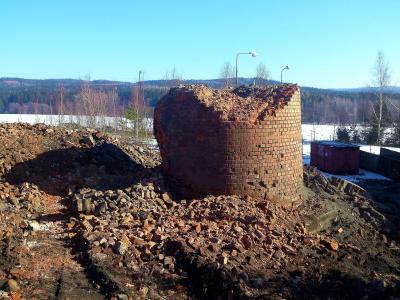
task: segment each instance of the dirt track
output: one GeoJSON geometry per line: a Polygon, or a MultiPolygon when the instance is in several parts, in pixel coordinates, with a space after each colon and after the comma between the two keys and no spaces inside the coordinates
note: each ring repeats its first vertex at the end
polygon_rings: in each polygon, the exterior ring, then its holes
{"type": "Polygon", "coordinates": [[[372,181],[361,184],[372,193],[365,195],[340,191],[315,170],[305,169],[307,180],[302,202],[290,207],[283,207],[248,197],[224,196],[176,201],[163,182],[158,154],[145,148],[117,141],[99,132],[60,129],[41,125],[0,125],[0,132],[0,250],[2,254],[0,262],[0,298],[51,299],[106,299],[114,297],[118,299],[131,299],[244,298],[304,299],[315,298],[388,298],[400,295],[399,206],[395,201],[398,185],[380,186],[372,181]]]}

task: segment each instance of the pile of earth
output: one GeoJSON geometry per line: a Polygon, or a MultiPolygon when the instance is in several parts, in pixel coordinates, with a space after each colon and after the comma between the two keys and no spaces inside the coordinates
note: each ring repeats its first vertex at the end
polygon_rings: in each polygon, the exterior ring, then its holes
{"type": "Polygon", "coordinates": [[[221,120],[234,120],[249,121],[253,122],[259,120],[264,120],[267,116],[276,114],[276,111],[285,107],[291,99],[294,93],[300,90],[296,84],[283,84],[279,85],[273,85],[258,87],[241,86],[235,89],[213,89],[204,85],[180,85],[171,89],[167,95],[159,103],[168,101],[170,97],[174,98],[178,94],[182,97],[188,97],[194,99],[201,105],[216,113],[221,120]]]}
{"type": "Polygon", "coordinates": [[[0,130],[0,299],[7,298],[11,293],[13,297],[23,296],[27,299],[53,298],[70,292],[67,282],[75,286],[84,286],[75,296],[87,299],[91,293],[92,281],[86,278],[85,267],[77,261],[75,251],[67,232],[67,223],[71,214],[67,202],[69,194],[74,194],[83,187],[102,189],[126,187],[156,169],[161,162],[158,153],[136,145],[121,143],[117,140],[100,132],[88,129],[76,129],[48,126],[41,124],[34,125],[24,124],[1,124],[0,130]]]}
{"type": "Polygon", "coordinates": [[[95,299],[186,299],[211,298],[236,299],[359,298],[396,297],[400,292],[399,224],[397,219],[379,208],[364,189],[345,181],[327,177],[313,168],[304,167],[305,184],[302,203],[287,207],[256,198],[231,196],[209,196],[199,199],[176,199],[164,184],[158,153],[146,148],[120,142],[102,133],[89,130],[72,130],[39,125],[0,125],[0,252],[0,297],[95,299]]]}

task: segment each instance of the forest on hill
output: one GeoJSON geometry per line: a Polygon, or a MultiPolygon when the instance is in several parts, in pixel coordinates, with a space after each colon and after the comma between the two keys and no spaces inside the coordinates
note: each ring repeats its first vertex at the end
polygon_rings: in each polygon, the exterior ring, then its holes
{"type": "MultiPolygon", "coordinates": [[[[135,83],[100,80],[90,81],[70,79],[56,79],[38,80],[15,78],[0,78],[0,113],[20,114],[24,113],[39,114],[73,114],[79,115],[91,113],[96,113],[111,116],[122,116],[136,102],[140,102],[142,109],[149,116],[157,102],[171,87],[179,83],[188,84],[201,83],[216,88],[222,88],[224,84],[222,79],[202,80],[162,80],[144,81],[140,83],[135,83]],[[88,107],[85,101],[88,97],[93,99],[92,107],[88,107]]],[[[370,89],[336,90],[302,87],[302,123],[364,124],[369,120],[378,96],[370,89]]],[[[392,120],[399,119],[399,111],[395,108],[400,106],[400,93],[390,91],[388,96],[390,103],[385,105],[385,112],[392,120]]],[[[253,84],[254,78],[240,78],[240,84],[253,84]]],[[[266,81],[261,84],[276,84],[276,81],[266,81]]]]}

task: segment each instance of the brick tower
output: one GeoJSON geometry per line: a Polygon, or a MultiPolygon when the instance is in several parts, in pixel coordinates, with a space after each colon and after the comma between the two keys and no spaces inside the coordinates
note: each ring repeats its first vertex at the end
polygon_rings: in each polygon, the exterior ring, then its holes
{"type": "Polygon", "coordinates": [[[216,90],[200,85],[180,86],[172,89],[157,104],[154,115],[154,132],[160,148],[165,178],[172,191],[186,197],[195,197],[207,195],[229,194],[248,195],[273,201],[290,202],[298,200],[303,181],[302,173],[300,88],[296,85],[285,84],[256,88],[243,86],[235,90],[216,90]]]}

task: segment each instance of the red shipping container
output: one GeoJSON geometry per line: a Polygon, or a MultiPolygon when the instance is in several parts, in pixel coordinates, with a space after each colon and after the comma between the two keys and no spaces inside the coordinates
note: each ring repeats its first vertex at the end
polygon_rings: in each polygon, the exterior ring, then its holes
{"type": "Polygon", "coordinates": [[[315,141],[311,143],[311,160],[310,164],[317,167],[319,169],[326,172],[337,175],[352,174],[358,174],[359,170],[359,149],[360,147],[356,145],[333,141],[315,141]]]}

